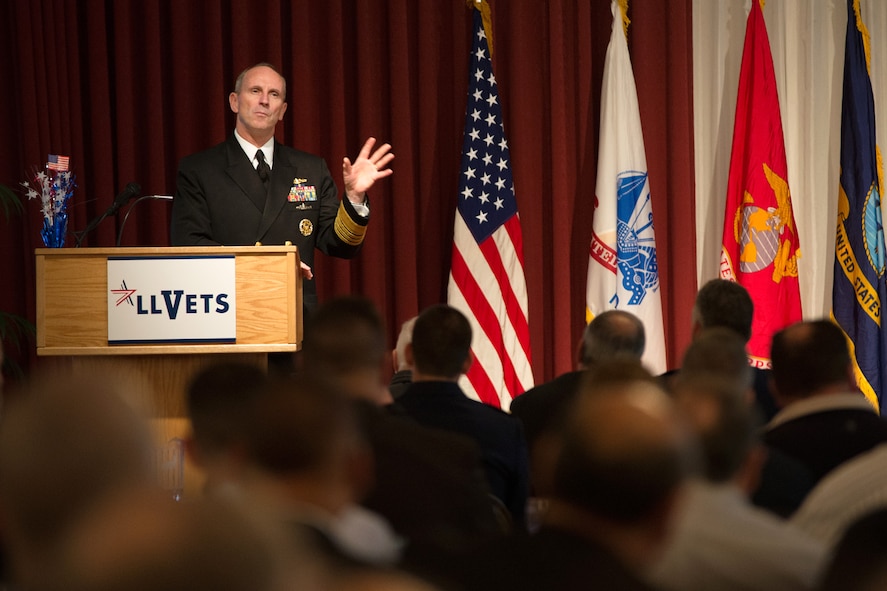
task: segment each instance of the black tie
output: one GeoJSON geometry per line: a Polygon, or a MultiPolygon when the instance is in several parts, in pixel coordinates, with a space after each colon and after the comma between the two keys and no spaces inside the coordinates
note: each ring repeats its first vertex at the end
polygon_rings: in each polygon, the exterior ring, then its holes
{"type": "Polygon", "coordinates": [[[267,190],[270,178],[270,168],[265,160],[265,158],[262,150],[261,149],[256,152],[257,166],[257,172],[262,181],[267,192],[267,190]]]}

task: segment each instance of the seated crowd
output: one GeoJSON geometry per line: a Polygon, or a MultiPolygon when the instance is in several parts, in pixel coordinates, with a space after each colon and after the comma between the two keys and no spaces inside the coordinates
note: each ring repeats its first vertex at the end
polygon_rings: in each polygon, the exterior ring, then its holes
{"type": "Polygon", "coordinates": [[[130,383],[102,377],[47,372],[18,385],[0,414],[0,590],[193,590],[422,591],[631,589],[648,590],[813,590],[885,588],[887,547],[887,424],[858,389],[844,332],[827,319],[799,322],[774,335],[771,371],[753,369],[746,355],[754,307],[746,291],[736,283],[714,279],[699,290],[693,312],[693,338],[678,369],[656,377],[643,367],[644,325],[629,312],[602,312],[586,327],[578,348],[577,369],[517,396],[507,412],[465,397],[458,383],[471,364],[471,324],[457,309],[434,305],[403,324],[394,351],[387,350],[385,323],[371,302],[354,296],[330,300],[311,315],[295,371],[278,372],[240,361],[222,361],[202,368],[188,383],[185,404],[191,428],[184,450],[204,488],[177,501],[161,487],[150,455],[156,438],[130,383]]]}

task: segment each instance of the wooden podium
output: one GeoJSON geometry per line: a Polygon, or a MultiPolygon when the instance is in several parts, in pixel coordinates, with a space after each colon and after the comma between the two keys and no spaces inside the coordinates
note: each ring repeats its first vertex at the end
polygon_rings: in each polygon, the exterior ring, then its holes
{"type": "MultiPolygon", "coordinates": [[[[222,359],[237,360],[267,368],[267,353],[272,352],[294,352],[299,350],[302,338],[302,287],[299,254],[295,246],[257,246],[253,247],[205,247],[36,249],[37,354],[91,373],[122,381],[136,404],[144,408],[153,419],[159,444],[186,436],[189,428],[184,398],[185,389],[192,376],[204,366],[222,359]],[[233,343],[184,342],[125,344],[109,344],[109,295],[116,286],[108,286],[108,260],[122,258],[172,260],[188,258],[233,257],[236,306],[236,338],[233,343]]],[[[203,475],[186,463],[184,489],[186,497],[199,491],[203,475]]]]}

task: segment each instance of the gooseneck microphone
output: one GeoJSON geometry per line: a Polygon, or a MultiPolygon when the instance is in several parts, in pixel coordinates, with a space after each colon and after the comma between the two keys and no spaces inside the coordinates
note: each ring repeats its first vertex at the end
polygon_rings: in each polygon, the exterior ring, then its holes
{"type": "Polygon", "coordinates": [[[116,247],[120,247],[124,228],[129,216],[139,203],[147,199],[156,200],[172,201],[174,199],[172,195],[144,195],[135,200],[127,210],[121,223],[120,226],[116,243],[116,247]]]}
{"type": "Polygon", "coordinates": [[[107,217],[116,213],[119,209],[133,198],[139,195],[141,188],[139,184],[131,181],[114,200],[112,204],[104,213],[90,221],[86,228],[77,235],[75,247],[79,247],[87,234],[93,230],[107,217]]]}

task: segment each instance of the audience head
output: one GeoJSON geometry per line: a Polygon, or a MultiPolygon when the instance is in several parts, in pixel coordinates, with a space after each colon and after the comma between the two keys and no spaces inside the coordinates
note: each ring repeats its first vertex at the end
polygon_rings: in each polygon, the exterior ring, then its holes
{"type": "Polygon", "coordinates": [[[121,398],[122,394],[111,381],[67,374],[41,376],[22,386],[23,390],[11,400],[0,424],[0,516],[13,567],[24,587],[32,575],[39,575],[40,562],[56,545],[74,521],[104,498],[121,489],[153,489],[157,480],[147,461],[153,444],[144,418],[121,398]]]}
{"type": "Polygon", "coordinates": [[[657,556],[669,534],[674,513],[683,483],[691,468],[693,448],[670,399],[648,372],[638,373],[639,363],[631,367],[626,365],[623,379],[613,373],[596,382],[590,379],[581,390],[561,435],[560,449],[555,462],[552,508],[545,519],[556,520],[561,511],[561,527],[584,527],[586,534],[596,538],[625,561],[636,566],[647,564],[657,556]]]}
{"type": "Polygon", "coordinates": [[[860,518],[845,531],[834,552],[831,562],[826,568],[819,588],[823,591],[879,591],[887,588],[887,564],[883,559],[887,552],[887,509],[880,509],[860,518]]]}
{"type": "Polygon", "coordinates": [[[747,388],[741,387],[735,380],[712,373],[698,373],[684,376],[682,368],[682,375],[676,386],[673,396],[677,409],[699,442],[702,474],[709,481],[719,483],[731,480],[739,472],[756,442],[757,420],[747,395],[747,388]]]}
{"type": "Polygon", "coordinates": [[[427,582],[400,571],[394,570],[372,569],[365,569],[355,573],[348,573],[335,582],[335,588],[339,591],[437,591],[436,587],[427,582]]]}
{"type": "Polygon", "coordinates": [[[645,350],[645,329],[639,318],[629,312],[618,310],[609,310],[597,315],[586,327],[580,347],[579,361],[582,368],[588,368],[600,363],[622,356],[640,360],[645,350]]]}
{"type": "Polygon", "coordinates": [[[215,457],[241,452],[246,439],[246,424],[253,404],[270,383],[266,372],[257,366],[239,362],[222,362],[208,366],[197,373],[191,381],[186,392],[186,404],[191,423],[193,438],[189,443],[189,451],[199,463],[204,464],[215,457]]]}
{"type": "Polygon", "coordinates": [[[409,370],[412,368],[406,359],[406,346],[411,343],[413,330],[417,317],[413,317],[402,324],[400,332],[397,339],[396,346],[392,354],[393,366],[395,372],[409,370]]]}
{"type": "Polygon", "coordinates": [[[581,391],[563,432],[561,449],[556,467],[554,483],[556,497],[614,522],[633,523],[647,519],[671,499],[684,477],[687,466],[687,438],[679,424],[671,401],[651,375],[640,377],[631,374],[621,381],[614,376],[604,381],[592,381],[581,391]]]}
{"type": "Polygon", "coordinates": [[[305,325],[302,356],[304,364],[303,370],[317,380],[330,382],[333,387],[342,391],[350,397],[368,399],[377,403],[390,403],[390,398],[382,382],[382,373],[388,351],[386,341],[384,324],[374,304],[368,299],[356,296],[347,296],[331,299],[320,306],[305,325]]]}
{"type": "Polygon", "coordinates": [[[436,305],[428,308],[419,315],[413,327],[412,341],[407,350],[408,359],[414,368],[414,381],[419,381],[419,374],[447,380],[454,380],[467,371],[471,361],[471,352],[472,328],[467,318],[455,308],[445,305],[436,305]]]}
{"type": "Polygon", "coordinates": [[[677,381],[701,375],[716,375],[728,380],[748,395],[750,404],[753,396],[752,388],[754,377],[753,371],[749,363],[744,338],[733,330],[725,327],[717,326],[704,329],[697,333],[684,355],[680,372],[677,377],[677,381]]]}
{"type": "Polygon", "coordinates": [[[733,329],[747,342],[751,336],[754,306],[750,296],[745,288],[736,282],[722,279],[715,279],[706,283],[697,293],[693,313],[694,334],[702,329],[719,326],[733,329]]]}
{"type": "Polygon", "coordinates": [[[287,491],[287,500],[316,506],[335,514],[348,504],[358,501],[369,486],[372,459],[360,430],[353,406],[341,392],[305,376],[296,381],[276,381],[256,404],[254,418],[250,423],[247,450],[250,461],[259,473],[284,486],[278,488],[287,491]]]}
{"type": "Polygon", "coordinates": [[[837,392],[856,391],[856,387],[847,340],[842,330],[834,323],[828,320],[816,320],[796,323],[774,334],[771,347],[772,385],[777,401],[784,406],[793,401],[815,395],[837,392]]]}
{"type": "Polygon", "coordinates": [[[51,582],[40,591],[154,591],[162,589],[166,591],[205,589],[224,591],[272,590],[275,579],[282,572],[275,562],[276,557],[270,538],[237,510],[225,503],[207,497],[184,503],[123,497],[96,508],[72,530],[59,554],[59,560],[50,576],[51,582]]]}

